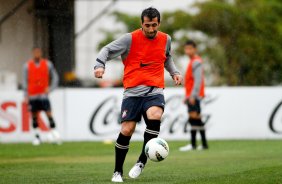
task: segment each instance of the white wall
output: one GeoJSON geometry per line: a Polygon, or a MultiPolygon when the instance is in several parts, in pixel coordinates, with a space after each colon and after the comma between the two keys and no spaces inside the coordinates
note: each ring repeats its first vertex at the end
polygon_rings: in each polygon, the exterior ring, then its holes
{"type": "MultiPolygon", "coordinates": [[[[208,139],[282,139],[282,87],[240,88],[207,88],[207,96],[202,103],[202,110],[203,120],[206,121],[207,135],[208,139]],[[270,128],[270,122],[273,126],[273,130],[280,133],[275,133],[270,128]]],[[[120,106],[122,99],[122,93],[123,89],[64,89],[58,90],[50,95],[55,119],[58,125],[58,129],[62,136],[64,141],[97,141],[117,138],[120,128],[119,121],[120,106]]],[[[0,92],[0,142],[20,142],[31,141],[33,137],[31,126],[31,122],[25,121],[26,112],[25,114],[22,104],[23,96],[22,92],[18,92],[10,93],[0,92]]],[[[187,120],[187,109],[183,102],[183,94],[184,92],[182,88],[169,88],[165,90],[166,106],[163,117],[160,137],[170,140],[188,140],[190,127],[188,125],[188,132],[184,132],[184,126],[187,120]]],[[[137,128],[132,140],[142,140],[142,135],[145,128],[144,121],[137,125],[137,128]]],[[[42,118],[46,125],[48,125],[46,117],[42,114],[42,118]]],[[[46,131],[42,131],[43,139],[46,139],[46,131]]]]}
{"type": "MultiPolygon", "coordinates": [[[[16,73],[17,79],[21,83],[22,68],[23,64],[29,59],[33,45],[33,17],[29,12],[28,14],[28,9],[32,9],[32,0],[31,0],[22,7],[0,27],[0,72],[7,71],[16,73]]],[[[0,17],[7,13],[7,11],[11,10],[19,1],[17,0],[0,0],[0,17]]]]}

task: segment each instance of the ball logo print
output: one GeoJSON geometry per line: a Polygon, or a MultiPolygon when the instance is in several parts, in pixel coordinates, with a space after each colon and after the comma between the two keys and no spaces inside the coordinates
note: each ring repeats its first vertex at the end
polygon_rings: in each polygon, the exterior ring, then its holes
{"type": "Polygon", "coordinates": [[[166,143],[162,140],[158,139],[157,142],[157,143],[161,145],[168,151],[169,151],[167,144],[164,144],[166,143]]]}
{"type": "Polygon", "coordinates": [[[145,149],[145,153],[146,155],[151,161],[158,162],[162,161],[168,156],[169,152],[169,147],[167,143],[164,139],[160,138],[153,138],[146,144],[145,149]]]}

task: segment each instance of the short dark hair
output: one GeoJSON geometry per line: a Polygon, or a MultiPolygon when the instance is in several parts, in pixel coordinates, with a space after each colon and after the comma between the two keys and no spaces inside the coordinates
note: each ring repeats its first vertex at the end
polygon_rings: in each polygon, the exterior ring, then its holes
{"type": "Polygon", "coordinates": [[[142,11],[141,18],[143,24],[144,20],[144,17],[148,17],[151,21],[152,19],[157,17],[158,19],[159,24],[160,22],[161,17],[159,12],[156,8],[150,7],[142,11]]]}
{"type": "Polygon", "coordinates": [[[189,46],[188,45],[195,47],[193,48],[197,48],[197,44],[192,40],[188,40],[187,42],[186,40],[185,46],[189,46]]]}

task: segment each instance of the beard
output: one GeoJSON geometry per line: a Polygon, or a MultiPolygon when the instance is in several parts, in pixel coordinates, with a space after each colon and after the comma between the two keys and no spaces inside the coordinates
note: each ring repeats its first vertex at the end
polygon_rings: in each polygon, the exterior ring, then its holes
{"type": "Polygon", "coordinates": [[[150,39],[156,38],[155,37],[157,33],[157,31],[152,31],[154,32],[146,32],[146,37],[150,39]]]}

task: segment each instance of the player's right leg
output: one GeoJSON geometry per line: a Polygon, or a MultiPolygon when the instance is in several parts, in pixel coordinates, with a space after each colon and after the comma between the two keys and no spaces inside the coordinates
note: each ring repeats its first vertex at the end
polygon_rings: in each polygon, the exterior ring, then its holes
{"type": "Polygon", "coordinates": [[[188,100],[187,102],[189,117],[189,119],[188,120],[191,126],[191,144],[186,144],[188,145],[179,148],[180,151],[188,151],[195,150],[196,148],[196,137],[197,131],[201,123],[201,119],[200,112],[201,111],[200,106],[200,101],[198,100],[197,99],[195,104],[190,104],[190,103],[188,100]]]}
{"type": "Polygon", "coordinates": [[[39,111],[33,111],[32,114],[32,126],[34,131],[34,135],[35,137],[32,143],[35,146],[37,146],[41,144],[41,141],[39,133],[38,119],[39,111]]]}
{"type": "Polygon", "coordinates": [[[34,137],[35,136],[32,142],[32,144],[36,146],[41,144],[40,134],[38,122],[38,117],[40,110],[40,105],[38,99],[30,99],[29,102],[29,107],[31,112],[32,118],[32,125],[34,133],[34,137]]]}
{"type": "Polygon", "coordinates": [[[191,140],[191,144],[186,144],[188,145],[179,148],[180,151],[191,151],[196,149],[196,136],[198,128],[197,123],[198,125],[198,121],[197,119],[198,115],[197,112],[190,112],[189,115],[189,120],[188,120],[191,126],[191,132],[190,130],[191,140]]]}
{"type": "Polygon", "coordinates": [[[140,101],[140,98],[134,97],[130,97],[123,100],[121,110],[121,123],[122,121],[121,127],[122,125],[121,130],[118,137],[116,141],[115,150],[115,168],[114,173],[112,178],[112,182],[123,182],[122,176],[123,174],[123,166],[126,156],[127,153],[129,149],[129,143],[132,135],[135,130],[136,124],[137,121],[138,123],[141,119],[141,105],[139,105],[140,101]]]}
{"type": "Polygon", "coordinates": [[[137,122],[131,121],[124,121],[126,122],[122,122],[122,127],[118,137],[116,141],[115,148],[115,166],[114,173],[112,178],[112,182],[123,182],[122,176],[123,174],[123,167],[126,156],[129,149],[129,143],[132,135],[135,129],[136,123],[137,122]]]}

